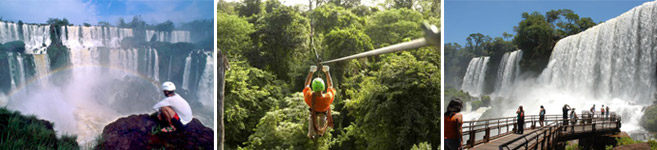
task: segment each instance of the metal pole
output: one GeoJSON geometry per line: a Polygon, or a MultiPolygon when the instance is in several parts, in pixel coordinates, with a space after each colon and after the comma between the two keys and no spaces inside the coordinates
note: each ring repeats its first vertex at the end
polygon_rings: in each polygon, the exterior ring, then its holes
{"type": "Polygon", "coordinates": [[[425,33],[425,37],[406,42],[400,43],[369,51],[357,54],[336,59],[332,60],[326,61],[321,62],[321,64],[325,64],[340,61],[348,60],[352,59],[365,57],[378,55],[388,53],[418,48],[431,45],[440,46],[440,42],[441,38],[440,36],[440,32],[435,25],[429,25],[426,21],[422,27],[425,33]]]}

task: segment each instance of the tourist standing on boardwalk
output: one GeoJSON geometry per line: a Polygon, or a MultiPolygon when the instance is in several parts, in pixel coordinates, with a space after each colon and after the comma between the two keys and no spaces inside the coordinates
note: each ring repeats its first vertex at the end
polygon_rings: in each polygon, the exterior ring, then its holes
{"type": "Polygon", "coordinates": [[[591,107],[590,111],[591,113],[591,117],[592,119],[595,113],[595,104],[591,107]]]}
{"type": "Polygon", "coordinates": [[[603,105],[601,105],[601,113],[600,117],[603,118],[605,118],[605,106],[603,105]]]}
{"type": "Polygon", "coordinates": [[[448,104],[447,112],[445,112],[444,127],[445,132],[444,136],[445,148],[447,150],[462,150],[462,139],[463,135],[462,132],[463,116],[460,112],[462,108],[462,101],[457,98],[453,100],[448,104]]]}
{"type": "Polygon", "coordinates": [[[571,131],[572,130],[574,130],[578,117],[576,114],[575,109],[576,108],[572,108],[572,110],[570,116],[570,121],[572,125],[571,131]]]}
{"type": "Polygon", "coordinates": [[[609,105],[606,106],[606,112],[605,110],[606,114],[606,118],[609,118],[610,111],[609,110],[609,106],[608,108],[609,105]]]}
{"type": "Polygon", "coordinates": [[[546,112],[543,105],[540,106],[539,119],[539,123],[542,128],[544,125],[544,121],[546,112]]]}
{"type": "MultiPolygon", "coordinates": [[[[563,124],[564,126],[568,125],[568,111],[571,109],[569,105],[567,104],[566,103],[562,109],[563,115],[563,124]]],[[[564,127],[564,131],[566,130],[564,127]]]]}
{"type": "Polygon", "coordinates": [[[518,123],[517,128],[518,126],[517,133],[519,134],[523,134],[524,130],[524,123],[525,125],[524,118],[524,112],[523,107],[524,106],[520,105],[516,113],[517,113],[517,117],[518,123]]]}

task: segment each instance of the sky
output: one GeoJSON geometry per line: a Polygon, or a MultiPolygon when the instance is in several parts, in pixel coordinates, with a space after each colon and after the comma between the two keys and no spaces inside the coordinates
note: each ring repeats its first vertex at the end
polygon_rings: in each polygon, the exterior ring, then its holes
{"type": "MultiPolygon", "coordinates": [[[[308,0],[278,0],[285,5],[289,6],[300,5],[308,5],[308,0]]],[[[361,0],[361,4],[368,6],[375,6],[380,3],[382,3],[385,1],[383,0],[361,0]]],[[[226,0],[224,1],[231,2],[241,2],[244,0],[226,0]]],[[[262,0],[263,2],[267,0],[262,0]]]]}
{"type": "Polygon", "coordinates": [[[518,25],[522,18],[521,16],[523,12],[532,12],[537,11],[544,15],[547,11],[559,9],[570,9],[581,17],[591,17],[595,23],[603,22],[616,17],[629,10],[648,1],[645,0],[579,0],[575,1],[555,0],[444,0],[444,31],[445,43],[457,43],[463,46],[466,42],[466,38],[473,33],[480,33],[494,37],[501,37],[504,32],[515,34],[513,27],[518,25]]]}
{"type": "Polygon", "coordinates": [[[27,23],[45,23],[50,18],[65,18],[75,25],[80,25],[84,23],[88,23],[94,25],[101,21],[108,22],[113,25],[117,24],[119,18],[124,18],[128,23],[135,16],[140,15],[144,21],[150,24],[160,23],[169,20],[177,24],[188,22],[200,19],[212,19],[214,16],[214,4],[212,0],[3,0],[0,6],[0,17],[2,20],[15,21],[21,20],[27,23]]]}

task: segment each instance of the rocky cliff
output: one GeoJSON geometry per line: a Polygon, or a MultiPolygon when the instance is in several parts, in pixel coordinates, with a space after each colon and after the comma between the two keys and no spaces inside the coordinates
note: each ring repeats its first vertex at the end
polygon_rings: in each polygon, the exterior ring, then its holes
{"type": "Polygon", "coordinates": [[[169,133],[160,132],[161,127],[158,126],[156,115],[139,114],[141,115],[133,115],[126,117],[120,118],[106,126],[103,130],[100,141],[94,149],[159,149],[163,148],[168,149],[213,149],[214,134],[212,129],[204,126],[199,120],[195,119],[190,122],[185,129],[177,132],[169,133]]]}

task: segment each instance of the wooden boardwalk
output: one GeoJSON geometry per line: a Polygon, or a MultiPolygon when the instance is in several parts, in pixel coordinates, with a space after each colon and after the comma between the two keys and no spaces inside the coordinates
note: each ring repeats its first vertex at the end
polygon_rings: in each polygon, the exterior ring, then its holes
{"type": "Polygon", "coordinates": [[[482,120],[464,122],[464,148],[469,149],[498,150],[507,149],[552,149],[557,142],[561,142],[596,135],[612,134],[620,131],[620,117],[606,118],[599,118],[583,112],[584,119],[577,120],[578,124],[574,125],[564,125],[560,115],[552,115],[546,116],[544,127],[538,127],[538,116],[530,116],[526,117],[525,126],[525,130],[523,134],[514,134],[517,123],[514,117],[501,118],[482,120]]]}

